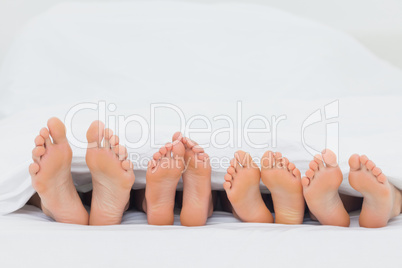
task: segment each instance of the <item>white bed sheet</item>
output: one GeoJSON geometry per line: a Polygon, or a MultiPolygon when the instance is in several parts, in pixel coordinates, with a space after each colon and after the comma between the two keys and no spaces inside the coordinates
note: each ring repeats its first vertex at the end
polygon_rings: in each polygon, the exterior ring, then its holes
{"type": "Polygon", "coordinates": [[[263,224],[241,223],[228,213],[216,211],[204,227],[191,228],[179,226],[179,217],[175,216],[175,226],[147,226],[145,213],[130,211],[125,214],[121,225],[104,227],[69,225],[53,222],[35,207],[27,206],[7,216],[0,216],[0,261],[2,267],[396,267],[400,260],[402,232],[402,215],[392,219],[387,227],[378,229],[367,229],[358,227],[358,212],[351,215],[351,227],[347,228],[323,226],[308,220],[302,225],[289,226],[277,224],[263,224]]]}

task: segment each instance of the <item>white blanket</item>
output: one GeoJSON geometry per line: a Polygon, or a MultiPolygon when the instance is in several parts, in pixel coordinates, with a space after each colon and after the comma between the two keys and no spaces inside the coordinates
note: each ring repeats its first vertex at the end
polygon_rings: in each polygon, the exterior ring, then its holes
{"type": "Polygon", "coordinates": [[[379,60],[349,36],[316,23],[299,18],[274,9],[250,5],[203,5],[176,3],[140,3],[109,4],[70,4],[60,5],[32,21],[12,48],[0,75],[0,114],[9,115],[0,121],[0,139],[6,141],[0,167],[3,172],[0,178],[0,214],[9,213],[23,206],[34,192],[27,172],[34,138],[50,116],[58,116],[66,123],[74,153],[72,169],[76,185],[85,188],[90,185],[91,179],[85,164],[85,132],[92,120],[101,119],[120,135],[121,143],[127,146],[134,164],[137,178],[134,188],[144,187],[146,160],[179,129],[205,147],[207,153],[221,163],[213,166],[212,183],[214,189],[222,189],[223,178],[229,160],[238,148],[247,151],[259,158],[265,150],[280,151],[304,173],[314,154],[327,147],[337,152],[344,179],[341,192],[359,196],[348,184],[348,157],[354,153],[367,154],[398,188],[402,188],[402,178],[398,169],[401,159],[399,152],[402,147],[401,101],[402,72],[379,60]],[[245,134],[246,127],[254,129],[269,126],[269,132],[245,134]],[[216,133],[231,124],[221,118],[232,120],[232,135],[228,132],[216,133]],[[122,123],[117,124],[119,115],[133,121],[125,127],[122,123]],[[194,128],[202,128],[203,132],[194,133],[194,128]]]}
{"type": "Polygon", "coordinates": [[[143,213],[131,211],[125,214],[122,225],[110,226],[81,226],[56,223],[45,216],[36,208],[27,206],[20,210],[7,216],[0,216],[0,249],[1,263],[9,267],[55,267],[94,267],[234,267],[369,267],[396,267],[400,260],[402,229],[402,216],[392,219],[387,227],[373,230],[358,227],[358,214],[351,215],[351,228],[324,226],[308,220],[302,225],[292,225],[239,223],[230,213],[217,212],[209,219],[206,226],[193,228],[180,226],[177,214],[174,226],[151,226],[146,224],[146,218],[143,213]]]}
{"type": "MultiPolygon", "coordinates": [[[[369,155],[388,177],[393,184],[402,189],[402,178],[399,171],[400,157],[398,148],[402,148],[401,138],[402,134],[401,126],[395,124],[402,113],[400,104],[402,97],[369,97],[339,99],[339,106],[342,116],[336,119],[340,127],[339,136],[334,138],[339,139],[339,163],[344,175],[344,180],[340,189],[342,193],[359,196],[349,185],[347,180],[349,171],[348,160],[351,154],[356,152],[369,155]],[[357,102],[359,111],[355,113],[357,102]]],[[[258,160],[267,149],[280,151],[292,161],[304,173],[313,157],[308,150],[325,148],[327,138],[325,124],[320,124],[312,131],[306,130],[304,138],[308,144],[303,148],[301,128],[304,112],[319,107],[319,103],[327,103],[323,101],[298,101],[293,103],[289,100],[273,103],[263,100],[247,107],[252,111],[259,111],[261,107],[284,109],[281,104],[292,103],[287,108],[287,117],[293,120],[286,120],[282,128],[278,126],[278,137],[276,147],[269,145],[258,148],[251,146],[242,138],[242,146],[219,148],[213,147],[210,133],[204,133],[198,134],[198,142],[206,145],[206,152],[216,161],[212,165],[212,187],[216,190],[223,190],[224,175],[235,150],[240,149],[248,151],[258,160]]],[[[5,170],[1,177],[0,184],[0,213],[4,214],[22,207],[34,192],[30,182],[28,167],[31,162],[31,151],[33,147],[33,140],[42,126],[46,126],[46,120],[51,116],[58,116],[63,119],[69,106],[32,110],[16,114],[0,121],[0,129],[8,130],[0,133],[0,139],[7,141],[3,146],[4,150],[7,154],[0,163],[1,170],[5,170]]],[[[121,144],[129,144],[128,151],[131,159],[134,163],[134,168],[136,175],[136,181],[133,188],[137,189],[145,187],[145,177],[146,165],[148,161],[161,145],[170,140],[175,128],[179,130],[179,123],[168,123],[171,118],[161,115],[161,119],[168,125],[157,126],[155,133],[154,145],[150,144],[151,134],[147,138],[147,142],[137,149],[134,143],[143,133],[136,127],[127,128],[124,132],[120,130],[121,144]]],[[[68,127],[70,141],[73,151],[73,156],[72,170],[75,184],[84,191],[90,189],[91,177],[85,163],[86,144],[85,139],[85,133],[91,121],[97,119],[96,111],[80,111],[74,118],[68,127]]],[[[249,138],[253,143],[262,144],[267,141],[267,133],[249,138]]],[[[143,115],[146,111],[139,111],[133,108],[132,113],[143,115]]],[[[266,186],[261,185],[261,190],[267,192],[266,186]]],[[[219,126],[213,126],[212,131],[219,130],[219,126]]],[[[223,107],[220,103],[216,102],[217,107],[223,107]]],[[[183,187],[180,181],[178,189],[183,187]]],[[[164,115],[169,114],[167,110],[164,115]]]]}

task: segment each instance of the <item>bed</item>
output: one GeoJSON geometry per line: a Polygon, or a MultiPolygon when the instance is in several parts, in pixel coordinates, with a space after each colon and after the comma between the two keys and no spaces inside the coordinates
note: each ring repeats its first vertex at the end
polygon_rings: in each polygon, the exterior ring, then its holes
{"type": "MultiPolygon", "coordinates": [[[[177,214],[174,226],[159,227],[146,225],[146,215],[137,211],[127,211],[121,225],[100,227],[68,225],[54,222],[38,209],[25,204],[34,193],[27,169],[35,136],[50,116],[57,116],[66,123],[70,143],[74,153],[72,169],[75,184],[81,192],[91,188],[91,179],[85,164],[85,132],[91,121],[100,119],[120,134],[121,142],[128,147],[136,175],[135,190],[145,187],[145,160],[178,129],[204,145],[208,154],[222,160],[229,159],[237,149],[243,149],[258,157],[267,149],[283,152],[304,173],[313,154],[327,147],[336,152],[344,178],[340,191],[345,194],[359,196],[348,184],[348,156],[357,152],[369,155],[396,187],[402,189],[400,170],[402,138],[402,72],[376,57],[348,35],[325,26],[272,8],[242,4],[194,4],[166,2],[119,3],[77,3],[59,5],[31,21],[12,47],[0,72],[0,139],[4,141],[0,165],[3,173],[0,177],[0,261],[7,267],[41,266],[80,267],[146,266],[189,267],[221,266],[337,267],[341,266],[394,267],[400,262],[402,227],[402,215],[392,219],[387,227],[379,229],[365,229],[358,226],[358,211],[352,213],[350,228],[322,226],[306,217],[304,224],[295,226],[241,223],[228,213],[216,211],[204,227],[189,228],[181,226],[177,214]],[[242,130],[246,124],[251,131],[248,137],[242,130]],[[233,135],[224,129],[232,126],[233,135]]],[[[227,162],[212,167],[212,188],[221,191],[227,162]]],[[[261,192],[268,193],[267,189],[261,184],[261,192]]]]}

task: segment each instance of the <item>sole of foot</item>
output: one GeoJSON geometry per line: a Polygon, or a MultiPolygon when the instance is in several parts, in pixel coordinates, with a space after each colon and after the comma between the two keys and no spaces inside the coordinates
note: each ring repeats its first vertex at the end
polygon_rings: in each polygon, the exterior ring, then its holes
{"type": "Polygon", "coordinates": [[[182,176],[183,180],[183,203],[180,218],[181,224],[185,226],[202,226],[206,224],[207,218],[211,216],[213,211],[211,184],[211,166],[209,161],[209,157],[197,143],[188,138],[182,136],[179,132],[174,134],[172,139],[173,143],[181,141],[185,148],[184,158],[185,168],[182,176]]]}
{"type": "Polygon", "coordinates": [[[230,165],[224,178],[225,180],[223,186],[227,194],[227,196],[233,208],[233,214],[241,220],[245,222],[268,223],[273,223],[273,218],[271,213],[266,206],[262,198],[260,190],[260,178],[261,176],[259,167],[255,163],[250,155],[243,151],[237,151],[235,154],[235,158],[231,160],[230,165]]]}
{"type": "Polygon", "coordinates": [[[41,201],[41,207],[44,213],[58,222],[87,225],[88,223],[88,214],[81,201],[74,185],[71,174],[72,151],[68,143],[66,136],[66,130],[64,125],[58,118],[50,118],[47,123],[48,128],[42,128],[39,135],[35,139],[35,147],[32,153],[34,163],[30,165],[29,170],[34,188],[40,197],[41,201]]]}
{"type": "Polygon", "coordinates": [[[382,172],[380,168],[376,167],[375,164],[364,155],[360,156],[354,153],[349,160],[350,169],[349,178],[349,182],[352,187],[363,195],[363,203],[361,213],[359,219],[360,226],[368,228],[377,228],[386,226],[389,220],[401,213],[401,192],[393,186],[382,172]]]}
{"type": "Polygon", "coordinates": [[[105,129],[103,123],[99,121],[94,121],[89,128],[87,132],[88,146],[86,156],[86,163],[90,170],[92,176],[93,190],[91,206],[90,220],[89,221],[90,225],[109,225],[120,224],[124,211],[127,209],[130,197],[130,192],[135,180],[132,162],[127,159],[127,149],[119,144],[119,138],[109,129],[105,129]]]}
{"type": "Polygon", "coordinates": [[[263,156],[261,162],[261,175],[262,181],[271,193],[273,201],[275,214],[275,223],[288,224],[302,224],[304,216],[305,204],[303,194],[303,189],[301,183],[301,176],[300,172],[293,163],[289,163],[288,159],[282,156],[282,154],[278,152],[274,153],[268,150],[263,156]]]}
{"type": "Polygon", "coordinates": [[[316,155],[309,165],[309,169],[306,173],[306,176],[302,178],[303,192],[306,202],[310,211],[322,225],[329,225],[347,227],[350,225],[350,218],[340,198],[338,190],[343,180],[343,175],[337,163],[336,155],[331,150],[327,149],[322,152],[322,155],[316,155]]]}
{"type": "Polygon", "coordinates": [[[146,186],[145,197],[143,205],[144,210],[147,214],[148,223],[152,225],[172,225],[174,222],[174,214],[175,196],[177,185],[184,169],[184,159],[185,147],[181,141],[177,141],[173,143],[167,143],[165,146],[161,147],[159,151],[153,155],[153,159],[149,163],[146,175],[146,186]]]}

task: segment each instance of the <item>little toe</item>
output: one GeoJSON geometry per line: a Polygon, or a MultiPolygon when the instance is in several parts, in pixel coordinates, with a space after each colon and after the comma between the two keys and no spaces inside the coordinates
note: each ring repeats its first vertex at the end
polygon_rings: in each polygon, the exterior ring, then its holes
{"type": "Polygon", "coordinates": [[[352,171],[356,171],[360,169],[361,167],[360,158],[358,154],[353,154],[349,159],[349,164],[350,168],[352,171]]]}
{"type": "Polygon", "coordinates": [[[104,123],[100,121],[96,120],[97,121],[92,122],[88,130],[86,135],[88,143],[88,148],[95,148],[100,147],[104,136],[104,123]]]}
{"type": "Polygon", "coordinates": [[[336,154],[332,151],[330,149],[326,149],[322,151],[322,156],[323,160],[325,163],[327,167],[336,167],[338,166],[336,154]]]}
{"type": "Polygon", "coordinates": [[[66,130],[65,126],[59,118],[53,117],[54,118],[50,118],[47,123],[49,131],[50,136],[52,137],[53,141],[55,144],[62,143],[67,141],[66,134],[66,130]]]}

